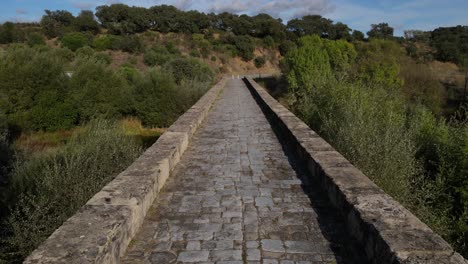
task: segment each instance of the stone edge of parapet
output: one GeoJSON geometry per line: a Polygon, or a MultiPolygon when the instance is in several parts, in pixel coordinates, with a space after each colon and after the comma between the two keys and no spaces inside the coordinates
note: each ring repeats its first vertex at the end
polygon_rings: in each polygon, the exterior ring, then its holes
{"type": "Polygon", "coordinates": [[[325,189],[332,204],[338,209],[345,219],[348,232],[363,246],[370,263],[468,263],[463,257],[452,249],[449,244],[405,208],[376,185],[329,144],[292,113],[278,102],[264,89],[248,76],[244,80],[275,130],[282,136],[281,140],[285,140],[298,156],[307,166],[308,171],[315,182],[320,182],[321,187],[325,189]]]}
{"type": "Polygon", "coordinates": [[[26,259],[24,263],[117,263],[142,224],[146,214],[169,176],[171,171],[179,161],[182,155],[187,148],[192,137],[209,112],[226,83],[227,78],[224,77],[215,85],[196,103],[185,113],[149,148],[133,163],[113,180],[105,186],[86,203],[76,214],[71,217],[60,227],[26,259]]]}

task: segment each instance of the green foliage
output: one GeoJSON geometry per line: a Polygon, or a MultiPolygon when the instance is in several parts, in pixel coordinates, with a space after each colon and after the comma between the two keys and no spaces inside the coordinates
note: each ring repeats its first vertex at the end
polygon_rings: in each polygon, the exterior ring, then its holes
{"type": "Polygon", "coordinates": [[[347,75],[347,73],[350,69],[352,64],[356,57],[356,51],[352,45],[345,41],[332,41],[321,38],[317,36],[308,36],[298,39],[298,48],[293,50],[286,55],[284,62],[286,69],[289,69],[286,75],[288,81],[290,85],[291,93],[295,99],[303,96],[302,91],[311,90],[327,81],[334,76],[340,79],[347,75]]]}
{"type": "Polygon", "coordinates": [[[233,45],[232,47],[235,48],[235,54],[231,54],[234,55],[239,55],[243,60],[248,61],[252,60],[254,57],[255,44],[252,38],[248,36],[244,35],[242,36],[238,36],[231,34],[226,34],[224,37],[224,41],[225,43],[233,45]]]}
{"type": "Polygon", "coordinates": [[[417,63],[408,59],[401,63],[400,77],[403,79],[403,90],[405,94],[414,105],[422,104],[434,114],[438,116],[441,114],[441,109],[443,104],[443,100],[446,96],[445,92],[445,88],[435,75],[427,64],[417,63]]]}
{"type": "Polygon", "coordinates": [[[323,17],[319,15],[308,15],[301,18],[293,19],[287,22],[287,29],[292,32],[298,37],[309,35],[317,35],[321,37],[330,39],[334,40],[339,39],[350,39],[350,33],[351,29],[346,25],[340,22],[334,24],[332,20],[323,17]]]}
{"type": "Polygon", "coordinates": [[[191,58],[188,59],[184,58],[178,58],[168,62],[165,66],[166,69],[173,74],[175,79],[176,83],[180,84],[184,80],[196,80],[202,82],[211,82],[214,77],[214,73],[208,65],[197,59],[191,58]]]}
{"type": "Polygon", "coordinates": [[[88,46],[84,46],[76,50],[75,54],[78,56],[84,57],[88,57],[88,58],[93,56],[95,52],[92,48],[88,46]]]}
{"type": "Polygon", "coordinates": [[[265,47],[270,47],[270,48],[275,46],[275,42],[273,38],[271,36],[267,36],[263,39],[263,43],[265,47]]]}
{"type": "Polygon", "coordinates": [[[45,35],[49,38],[59,37],[66,33],[71,31],[71,27],[73,22],[75,18],[70,12],[63,10],[49,11],[51,10],[45,10],[45,14],[42,18],[40,23],[45,35]]]}
{"type": "Polygon", "coordinates": [[[119,38],[118,38],[115,44],[116,48],[126,52],[133,53],[137,53],[141,52],[144,48],[143,44],[138,36],[124,36],[119,38]]]}
{"type": "Polygon", "coordinates": [[[99,26],[98,22],[94,19],[94,15],[92,11],[84,10],[82,10],[78,16],[73,20],[73,24],[74,28],[78,31],[85,32],[90,32],[94,34],[100,33],[99,32],[99,26]]]}
{"type": "Polygon", "coordinates": [[[358,53],[357,66],[357,78],[369,85],[380,85],[390,90],[395,89],[399,89],[403,83],[399,77],[400,67],[398,63],[398,59],[402,52],[399,45],[395,41],[380,39],[373,39],[368,43],[360,43],[357,46],[358,53]]]}
{"type": "MultiPolygon", "coordinates": [[[[64,74],[63,63],[63,59],[54,52],[51,51],[41,52],[35,49],[22,46],[14,46],[9,49],[1,56],[0,63],[0,91],[3,108],[7,116],[7,119],[15,125],[23,128],[36,129],[41,129],[44,121],[46,117],[37,116],[32,113],[33,110],[45,113],[44,112],[37,109],[43,107],[47,108],[50,107],[49,102],[63,103],[63,97],[57,95],[64,93],[67,81],[64,74]]],[[[54,110],[50,109],[46,111],[52,112],[54,110]]],[[[58,124],[51,124],[52,127],[58,124]]],[[[65,124],[70,121],[64,121],[65,124]]]]}
{"type": "Polygon", "coordinates": [[[107,65],[111,64],[112,62],[112,58],[109,54],[105,53],[96,53],[94,56],[97,62],[101,62],[107,65]]]}
{"type": "Polygon", "coordinates": [[[97,17],[104,27],[108,29],[111,34],[124,35],[133,34],[138,32],[142,32],[148,29],[151,23],[152,19],[150,15],[150,11],[145,8],[132,6],[132,7],[122,4],[113,4],[109,6],[106,5],[102,6],[98,6],[96,9],[96,15],[97,17]]]}
{"type": "Polygon", "coordinates": [[[191,57],[200,58],[201,55],[199,51],[198,53],[198,50],[191,50],[189,54],[191,57]]]}
{"type": "Polygon", "coordinates": [[[136,115],[141,119],[146,126],[155,127],[168,127],[183,113],[189,108],[201,97],[208,87],[208,83],[195,80],[186,79],[182,80],[180,84],[176,85],[173,75],[169,72],[157,69],[153,69],[141,76],[136,76],[132,77],[135,88],[134,92],[135,100],[136,115]]]}
{"type": "Polygon", "coordinates": [[[131,112],[132,107],[131,92],[130,88],[122,77],[116,74],[104,64],[94,59],[81,59],[76,62],[73,75],[69,82],[68,91],[70,94],[70,99],[75,108],[79,112],[80,123],[84,123],[96,117],[111,118],[117,118],[125,115],[131,112]]]}
{"type": "Polygon", "coordinates": [[[260,68],[264,66],[266,62],[266,61],[265,57],[261,56],[263,57],[256,57],[254,61],[254,65],[255,63],[256,68],[260,68]]]}
{"type": "Polygon", "coordinates": [[[362,41],[366,38],[365,37],[364,33],[358,30],[353,30],[352,35],[353,40],[358,41],[362,41]]]}
{"type": "Polygon", "coordinates": [[[366,34],[371,38],[389,39],[393,38],[394,30],[392,27],[390,27],[388,23],[381,23],[379,24],[372,24],[371,26],[371,30],[366,34]]]}
{"type": "Polygon", "coordinates": [[[284,41],[279,45],[279,51],[282,56],[286,56],[290,51],[296,48],[297,48],[297,46],[295,42],[288,40],[284,41]]]}
{"type": "Polygon", "coordinates": [[[85,34],[78,32],[72,32],[64,35],[61,40],[62,46],[68,48],[73,51],[77,51],[76,50],[85,46],[89,44],[89,40],[87,36],[85,34]]]}
{"type": "Polygon", "coordinates": [[[419,107],[414,113],[411,122],[414,133],[414,140],[418,147],[417,158],[422,161],[425,173],[423,178],[417,184],[419,200],[431,210],[425,215],[431,225],[449,241],[453,243],[456,249],[464,255],[468,254],[467,240],[468,236],[467,222],[468,206],[468,180],[466,176],[468,172],[468,124],[455,121],[449,122],[438,120],[428,111],[419,107]]]}
{"type": "Polygon", "coordinates": [[[435,56],[438,60],[447,61],[453,62],[458,64],[462,64],[465,58],[468,58],[468,26],[456,26],[458,27],[439,28],[435,29],[431,34],[431,39],[430,43],[432,47],[436,48],[437,52],[436,52],[435,56]]]}
{"type": "Polygon", "coordinates": [[[5,246],[0,249],[0,259],[8,262],[24,258],[68,218],[72,215],[119,172],[126,168],[141,152],[140,147],[131,139],[125,136],[122,129],[118,128],[116,124],[105,121],[92,121],[81,134],[76,135],[61,149],[55,152],[39,154],[29,157],[20,158],[15,164],[7,188],[1,191],[6,192],[6,196],[1,202],[2,208],[9,207],[10,214],[6,217],[2,230],[7,234],[5,246]]]}
{"type": "Polygon", "coordinates": [[[211,56],[211,61],[215,62],[217,60],[216,56],[211,56]]]}
{"type": "Polygon", "coordinates": [[[31,47],[37,46],[44,45],[46,44],[44,39],[43,35],[40,34],[35,32],[33,32],[27,35],[27,44],[31,47]]]}
{"type": "Polygon", "coordinates": [[[0,44],[7,44],[13,42],[14,36],[13,37],[14,31],[14,24],[10,22],[7,22],[0,26],[0,44]]]}
{"type": "Polygon", "coordinates": [[[165,46],[156,45],[146,51],[144,55],[144,63],[149,66],[155,66],[157,65],[162,66],[173,58],[176,57],[168,51],[165,46]]]}
{"type": "MultiPolygon", "coordinates": [[[[8,170],[13,156],[13,151],[10,145],[10,136],[9,129],[6,118],[4,114],[0,112],[0,189],[4,184],[6,182],[8,170]]],[[[5,214],[4,210],[0,207],[0,216],[5,214]]],[[[2,199],[3,195],[0,195],[0,199],[2,199]]]]}
{"type": "MultiPolygon", "coordinates": [[[[433,112],[437,112],[440,102],[442,88],[426,66],[417,64],[403,57],[401,48],[397,43],[387,40],[372,40],[368,43],[356,42],[358,53],[356,63],[352,63],[356,55],[352,45],[344,41],[327,41],[316,36],[301,38],[297,49],[292,51],[285,57],[286,75],[289,86],[289,103],[294,112],[329,142],[384,190],[405,205],[446,239],[462,254],[468,254],[467,247],[468,184],[467,180],[468,168],[468,124],[457,121],[447,122],[443,119],[438,119],[425,107],[430,107],[433,112]],[[400,74],[406,84],[399,77],[400,62],[406,71],[400,74]],[[346,76],[346,73],[354,73],[358,75],[346,76]]],[[[463,112],[458,119],[465,120],[468,113],[463,112]]]]}
{"type": "Polygon", "coordinates": [[[97,50],[102,51],[112,49],[118,49],[117,45],[119,38],[119,37],[112,35],[102,35],[93,39],[92,46],[97,50]]]}
{"type": "Polygon", "coordinates": [[[26,41],[26,32],[18,26],[18,25],[11,22],[6,22],[2,25],[0,25],[0,44],[2,44],[17,43],[26,41]]]}

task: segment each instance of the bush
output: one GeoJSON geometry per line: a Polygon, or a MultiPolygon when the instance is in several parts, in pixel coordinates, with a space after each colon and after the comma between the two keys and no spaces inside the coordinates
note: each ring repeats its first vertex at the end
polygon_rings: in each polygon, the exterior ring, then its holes
{"type": "Polygon", "coordinates": [[[27,44],[31,47],[41,45],[46,45],[45,40],[43,36],[41,34],[33,32],[33,33],[28,34],[27,39],[27,44]]]}
{"type": "Polygon", "coordinates": [[[271,36],[267,36],[263,39],[263,43],[265,47],[273,48],[275,46],[275,42],[273,38],[271,36]]]}
{"type": "Polygon", "coordinates": [[[297,46],[293,41],[287,40],[285,41],[284,41],[279,45],[279,49],[280,53],[282,56],[286,56],[288,52],[296,48],[297,48],[297,46]]]}
{"type": "Polygon", "coordinates": [[[248,61],[252,60],[254,58],[254,54],[253,53],[255,48],[255,44],[251,38],[247,36],[238,36],[234,38],[234,43],[239,53],[239,55],[243,60],[248,61]]]}
{"type": "Polygon", "coordinates": [[[190,52],[190,56],[193,57],[199,58],[201,56],[199,52],[197,51],[199,50],[191,50],[190,52]]]}
{"type": "Polygon", "coordinates": [[[21,158],[15,163],[11,178],[11,182],[6,190],[8,194],[6,199],[2,201],[3,205],[7,204],[12,208],[2,231],[8,231],[7,246],[0,249],[0,260],[9,261],[17,260],[25,257],[43,241],[66,220],[71,216],[89,199],[117,174],[124,169],[141,154],[141,149],[135,142],[123,134],[123,130],[113,123],[105,121],[93,121],[86,127],[82,133],[76,135],[61,149],[55,152],[39,154],[28,158],[21,158]]]}
{"type": "Polygon", "coordinates": [[[256,57],[254,61],[256,68],[260,68],[264,66],[266,62],[265,57],[261,56],[263,57],[256,57]]]}
{"type": "Polygon", "coordinates": [[[93,41],[92,45],[96,50],[101,51],[112,49],[118,49],[117,45],[119,38],[118,36],[112,35],[101,35],[103,36],[96,37],[93,41]]]}
{"type": "Polygon", "coordinates": [[[110,65],[112,63],[112,59],[111,55],[110,55],[106,53],[96,53],[94,56],[94,58],[98,61],[103,63],[107,65],[110,65]]]}
{"type": "Polygon", "coordinates": [[[138,36],[124,36],[117,39],[116,46],[119,49],[126,52],[133,53],[137,53],[141,52],[144,48],[143,44],[138,36]]]}
{"type": "Polygon", "coordinates": [[[103,63],[97,61],[93,58],[88,59],[81,59],[77,61],[74,69],[74,73],[69,83],[68,90],[71,97],[70,99],[77,110],[79,114],[79,122],[84,123],[96,117],[114,118],[118,118],[131,112],[133,107],[132,102],[131,89],[123,78],[115,73],[103,63]]]}
{"type": "Polygon", "coordinates": [[[202,82],[211,82],[214,77],[214,73],[208,65],[204,63],[197,59],[178,58],[168,62],[164,67],[169,70],[174,76],[176,83],[179,84],[184,80],[196,80],[202,82]]]}
{"type": "Polygon", "coordinates": [[[78,32],[71,32],[73,33],[68,33],[63,36],[61,40],[62,44],[62,46],[68,48],[73,51],[77,51],[76,50],[89,44],[89,42],[88,38],[85,34],[78,32]]]}
{"type": "Polygon", "coordinates": [[[216,56],[211,56],[211,61],[215,62],[217,60],[216,56]]]}
{"type": "MultiPolygon", "coordinates": [[[[2,109],[7,115],[6,117],[11,124],[27,130],[32,129],[43,129],[45,124],[47,130],[46,122],[52,127],[58,126],[58,120],[54,119],[48,119],[46,112],[51,114],[58,109],[54,108],[64,103],[66,88],[68,81],[64,74],[64,63],[65,59],[60,56],[57,50],[42,50],[25,46],[13,46],[4,53],[0,55],[0,92],[3,96],[0,99],[2,103],[2,109]],[[33,109],[35,113],[41,113],[41,115],[34,114],[33,109]]],[[[64,124],[68,124],[71,120],[63,120],[64,124]]]]}
{"type": "Polygon", "coordinates": [[[150,49],[151,50],[147,50],[144,55],[144,63],[149,66],[154,66],[158,65],[160,66],[171,60],[173,56],[167,53],[163,53],[150,49]]]}
{"type": "Polygon", "coordinates": [[[185,80],[177,86],[171,73],[158,69],[152,69],[140,78],[132,78],[135,86],[135,96],[137,117],[142,120],[146,126],[155,127],[168,127],[182,114],[194,104],[204,93],[209,88],[209,83],[202,83],[198,81],[185,80]]]}
{"type": "Polygon", "coordinates": [[[75,52],[77,56],[85,57],[89,57],[88,58],[93,56],[95,52],[92,48],[88,46],[84,46],[76,50],[76,52],[75,52]]]}

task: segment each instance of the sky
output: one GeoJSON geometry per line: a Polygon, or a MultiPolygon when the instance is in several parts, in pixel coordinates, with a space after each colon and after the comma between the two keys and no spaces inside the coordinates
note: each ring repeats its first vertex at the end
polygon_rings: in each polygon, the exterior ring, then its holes
{"type": "Polygon", "coordinates": [[[395,28],[395,35],[401,36],[404,30],[412,29],[429,30],[445,26],[468,25],[468,0],[132,0],[0,0],[0,22],[9,21],[27,22],[34,21],[39,21],[45,9],[54,10],[68,10],[75,14],[82,10],[93,10],[96,6],[115,3],[124,3],[128,5],[142,6],[146,7],[164,4],[173,5],[183,10],[198,10],[204,12],[213,12],[217,13],[225,11],[235,13],[253,15],[260,13],[266,13],[286,21],[309,14],[317,14],[346,24],[350,27],[364,32],[369,31],[371,24],[377,24],[385,21],[395,28]]]}

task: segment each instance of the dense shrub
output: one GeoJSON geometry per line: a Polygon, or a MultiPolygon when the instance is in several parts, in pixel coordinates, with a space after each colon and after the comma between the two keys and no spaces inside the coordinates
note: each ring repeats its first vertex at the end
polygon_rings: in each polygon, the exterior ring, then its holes
{"type": "Polygon", "coordinates": [[[266,61],[265,57],[261,56],[263,57],[256,57],[254,61],[256,68],[260,68],[264,66],[266,62],[266,61]]]}
{"type": "Polygon", "coordinates": [[[61,149],[55,152],[39,154],[29,157],[20,158],[15,164],[10,179],[9,185],[2,191],[7,193],[6,197],[0,202],[3,207],[8,207],[10,212],[9,216],[3,219],[2,231],[7,235],[6,240],[0,250],[0,259],[7,262],[16,261],[25,257],[76,211],[119,172],[126,168],[141,152],[140,147],[131,139],[124,135],[122,130],[112,123],[104,121],[93,121],[81,133],[76,135],[61,149]]]}
{"type": "Polygon", "coordinates": [[[184,80],[195,80],[203,82],[211,82],[214,77],[214,73],[208,65],[197,59],[191,58],[188,59],[184,58],[178,58],[168,62],[165,66],[174,76],[176,83],[180,84],[184,80]]]}
{"type": "Polygon", "coordinates": [[[111,64],[112,60],[112,59],[111,55],[110,55],[106,53],[96,53],[94,56],[97,61],[104,63],[108,65],[111,64]]]}
{"type": "Polygon", "coordinates": [[[115,45],[116,48],[126,52],[133,53],[137,53],[141,52],[144,48],[143,44],[138,36],[124,36],[118,38],[115,45]]]}
{"type": "Polygon", "coordinates": [[[95,52],[92,48],[88,46],[84,46],[76,50],[76,52],[75,52],[77,56],[85,57],[89,58],[93,56],[95,52]]]}
{"type": "MultiPolygon", "coordinates": [[[[48,50],[42,51],[24,46],[13,46],[6,50],[8,51],[0,55],[0,90],[3,109],[7,115],[7,119],[13,124],[24,129],[42,129],[46,126],[55,127],[60,125],[55,118],[48,120],[47,117],[35,115],[33,112],[44,114],[47,112],[53,113],[51,105],[59,105],[64,103],[64,96],[62,96],[66,91],[67,80],[64,74],[64,59],[56,52],[48,50]]],[[[69,124],[69,120],[63,120],[64,124],[69,124]]]]}
{"type": "Polygon", "coordinates": [[[402,51],[399,45],[395,41],[380,39],[373,39],[368,43],[357,43],[358,56],[357,61],[357,79],[362,81],[371,86],[374,85],[379,85],[390,90],[399,89],[403,84],[402,80],[399,78],[400,66],[397,59],[402,55],[402,51]]]}
{"type": "Polygon", "coordinates": [[[39,45],[44,45],[46,44],[44,39],[43,35],[40,34],[35,32],[33,32],[27,35],[27,44],[31,47],[39,45]]]}
{"type": "MultiPolygon", "coordinates": [[[[316,37],[307,37],[299,40],[298,48],[290,52],[285,59],[287,66],[286,76],[289,83],[289,102],[292,109],[310,126],[318,132],[384,190],[405,205],[446,239],[462,254],[467,255],[467,246],[468,185],[466,176],[468,171],[468,124],[453,121],[448,123],[442,119],[438,120],[425,106],[437,108],[436,98],[440,95],[434,95],[440,87],[434,79],[427,76],[427,69],[418,69],[418,64],[405,62],[417,73],[404,73],[402,77],[409,82],[405,89],[415,89],[410,92],[400,89],[402,82],[398,75],[401,49],[392,41],[375,40],[367,44],[358,43],[357,75],[349,74],[357,69],[350,66],[356,54],[351,46],[345,43],[324,41],[316,37]],[[404,97],[410,94],[410,102],[404,97]]],[[[465,111],[460,119],[466,118],[465,111]]]]}
{"type": "Polygon", "coordinates": [[[150,49],[151,50],[147,50],[144,55],[144,63],[149,66],[163,65],[165,63],[170,60],[172,56],[168,54],[160,53],[157,52],[157,51],[150,49]]]}
{"type": "Polygon", "coordinates": [[[71,32],[73,33],[68,33],[63,36],[61,40],[62,46],[68,48],[73,51],[77,51],[76,50],[89,44],[89,40],[88,38],[85,34],[78,32],[71,32]]]}
{"type": "Polygon", "coordinates": [[[287,41],[283,41],[279,46],[279,51],[282,56],[284,56],[292,50],[296,48],[297,46],[294,41],[285,40],[287,41]]]}
{"type": "Polygon", "coordinates": [[[93,59],[82,59],[76,62],[74,69],[74,73],[69,83],[68,90],[70,94],[70,100],[79,114],[79,122],[85,122],[95,117],[117,118],[129,114],[132,110],[131,89],[122,77],[113,72],[111,69],[104,64],[93,59]]]}
{"type": "Polygon", "coordinates": [[[436,115],[440,115],[444,100],[446,96],[445,88],[433,73],[429,66],[427,64],[417,63],[411,60],[405,60],[401,65],[400,77],[403,81],[403,91],[413,105],[422,104],[430,110],[436,115]]]}
{"type": "Polygon", "coordinates": [[[92,46],[97,50],[102,51],[110,49],[117,49],[117,45],[119,37],[118,36],[110,35],[102,35],[95,38],[94,39],[92,43],[92,46]]]}
{"type": "Polygon", "coordinates": [[[142,120],[145,125],[151,127],[168,127],[183,113],[197,101],[209,87],[209,83],[203,82],[196,80],[184,79],[180,84],[176,85],[172,73],[157,69],[153,69],[142,76],[132,77],[135,88],[135,105],[137,117],[142,120]]]}

